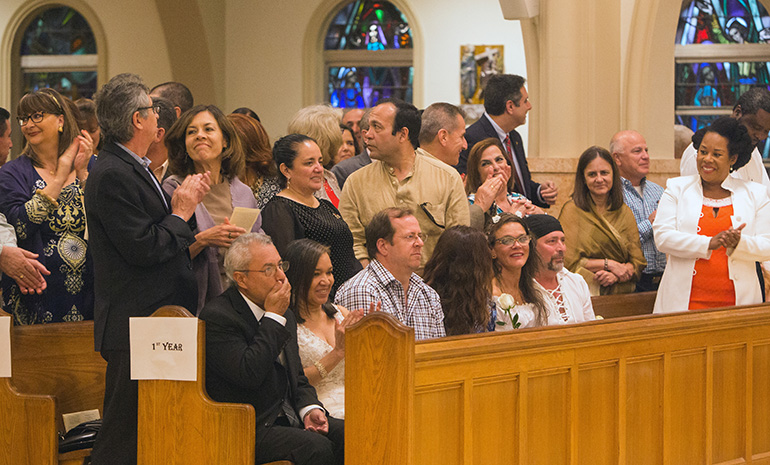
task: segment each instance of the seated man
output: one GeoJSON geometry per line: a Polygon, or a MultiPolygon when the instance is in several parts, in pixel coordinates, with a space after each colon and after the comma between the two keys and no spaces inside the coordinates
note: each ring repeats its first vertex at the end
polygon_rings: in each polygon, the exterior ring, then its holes
{"type": "Polygon", "coordinates": [[[381,302],[381,310],[392,314],[404,324],[414,328],[416,340],[446,336],[443,321],[444,317],[438,294],[424,282],[415,272],[420,266],[422,256],[423,242],[420,226],[411,210],[403,208],[388,208],[375,214],[365,229],[365,234],[367,253],[372,259],[367,266],[338,289],[334,302],[347,308],[358,309],[368,309],[371,303],[381,302]]]}
{"type": "MultiPolygon", "coordinates": [[[[593,309],[589,288],[583,277],[564,268],[564,258],[566,250],[565,238],[560,221],[553,216],[544,215],[530,215],[524,219],[535,240],[535,246],[543,264],[535,275],[535,280],[549,295],[549,312],[557,312],[555,316],[567,323],[578,323],[596,319],[593,309]]],[[[549,320],[555,317],[551,315],[549,320]]]]}
{"type": "Polygon", "coordinates": [[[209,395],[216,401],[252,404],[256,412],[256,463],[289,460],[296,464],[344,464],[344,421],[328,417],[304,374],[298,351],[296,322],[291,312],[287,311],[290,299],[290,286],[284,272],[289,263],[282,261],[269,236],[259,233],[249,233],[241,236],[233,242],[225,258],[225,271],[233,285],[221,295],[208,303],[201,311],[200,318],[206,322],[206,384],[209,395]]]}

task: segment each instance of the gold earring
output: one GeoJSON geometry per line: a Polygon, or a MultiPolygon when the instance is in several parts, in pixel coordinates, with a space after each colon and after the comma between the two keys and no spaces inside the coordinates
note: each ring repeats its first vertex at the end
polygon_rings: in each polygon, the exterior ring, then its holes
{"type": "Polygon", "coordinates": [[[59,133],[63,133],[63,126],[60,126],[58,129],[58,131],[59,133]]]}

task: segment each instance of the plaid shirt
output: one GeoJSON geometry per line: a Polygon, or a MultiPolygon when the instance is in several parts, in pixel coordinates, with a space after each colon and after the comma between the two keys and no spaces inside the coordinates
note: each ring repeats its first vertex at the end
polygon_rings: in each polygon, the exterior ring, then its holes
{"type": "Polygon", "coordinates": [[[647,266],[642,272],[650,274],[663,272],[666,264],[666,255],[658,251],[655,245],[652,227],[649,217],[652,212],[657,210],[660,199],[664,191],[662,187],[644,178],[640,184],[643,196],[639,194],[630,181],[621,177],[624,201],[632,211],[637,223],[643,255],[647,261],[647,266]]]}
{"type": "Polygon", "coordinates": [[[404,290],[402,285],[378,260],[373,259],[368,266],[346,282],[338,289],[335,299],[335,303],[343,306],[350,310],[362,309],[368,313],[370,303],[380,301],[382,305],[381,310],[395,316],[399,321],[415,329],[415,340],[442,337],[446,335],[443,323],[444,316],[441,306],[439,295],[416,274],[412,273],[410,279],[407,297],[407,308],[404,307],[404,290]]]}

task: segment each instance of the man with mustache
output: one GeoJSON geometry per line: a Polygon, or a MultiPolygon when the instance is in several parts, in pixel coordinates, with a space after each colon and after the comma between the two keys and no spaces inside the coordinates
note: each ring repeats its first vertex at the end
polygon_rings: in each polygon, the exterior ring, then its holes
{"type": "Polygon", "coordinates": [[[533,243],[541,260],[541,265],[535,276],[536,281],[542,289],[543,293],[549,295],[546,300],[549,312],[556,312],[567,323],[578,323],[596,319],[592,305],[590,292],[588,286],[583,277],[564,268],[564,258],[566,250],[565,236],[560,222],[554,217],[542,213],[525,217],[524,221],[527,225],[534,239],[533,243]]]}
{"type": "Polygon", "coordinates": [[[635,292],[654,291],[658,289],[659,283],[666,265],[666,256],[657,249],[654,240],[652,226],[656,213],[658,204],[665,189],[646,178],[650,168],[650,160],[647,144],[643,136],[635,131],[628,130],[619,132],[612,137],[610,144],[610,151],[620,173],[624,201],[633,212],[639,233],[642,250],[647,263],[636,286],[635,292]]]}

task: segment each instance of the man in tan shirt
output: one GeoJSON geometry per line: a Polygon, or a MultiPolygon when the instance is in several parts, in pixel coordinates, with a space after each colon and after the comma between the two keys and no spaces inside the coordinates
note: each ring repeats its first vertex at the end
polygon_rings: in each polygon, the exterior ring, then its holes
{"type": "Polygon", "coordinates": [[[405,207],[413,210],[425,237],[423,253],[419,274],[431,255],[439,236],[445,229],[458,224],[469,225],[469,210],[461,179],[456,170],[435,158],[416,154],[420,129],[420,118],[418,110],[412,105],[397,99],[386,99],[372,109],[369,119],[369,130],[363,134],[373,162],[350,175],[344,186],[340,199],[340,211],[354,236],[354,253],[364,266],[368,264],[369,258],[366,247],[364,229],[374,215],[385,208],[394,207],[405,207]]]}

